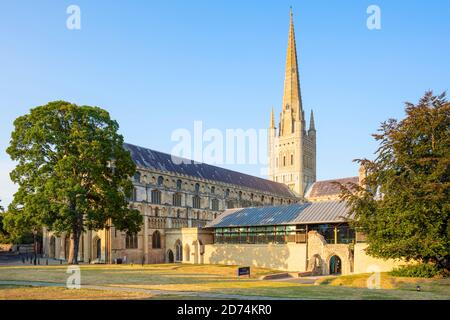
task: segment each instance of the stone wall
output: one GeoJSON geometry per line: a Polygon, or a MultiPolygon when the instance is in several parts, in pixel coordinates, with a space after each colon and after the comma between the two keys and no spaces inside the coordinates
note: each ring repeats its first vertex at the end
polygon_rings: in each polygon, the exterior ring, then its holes
{"type": "Polygon", "coordinates": [[[269,268],[286,271],[306,271],[306,244],[287,243],[289,244],[213,244],[205,246],[205,263],[216,264],[251,266],[269,268]]]}
{"type": "Polygon", "coordinates": [[[386,260],[370,256],[364,251],[367,247],[367,243],[357,243],[354,250],[355,264],[354,273],[361,273],[382,272],[386,272],[390,271],[394,268],[404,265],[408,264],[407,262],[400,260],[388,259],[386,260]]]}

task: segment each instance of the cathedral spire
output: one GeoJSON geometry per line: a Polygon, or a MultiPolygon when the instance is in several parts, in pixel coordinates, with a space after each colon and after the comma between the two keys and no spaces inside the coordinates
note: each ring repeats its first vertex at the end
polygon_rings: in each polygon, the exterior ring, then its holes
{"type": "Polygon", "coordinates": [[[275,128],[275,121],[274,112],[274,108],[272,107],[271,115],[270,120],[270,128],[273,129],[275,128]]]}
{"type": "Polygon", "coordinates": [[[301,120],[302,116],[302,106],[300,90],[298,71],[298,66],[295,36],[293,18],[292,8],[291,6],[290,15],[290,22],[288,42],[285,71],[284,91],[283,98],[283,110],[291,109],[296,120],[301,120]]]}
{"type": "Polygon", "coordinates": [[[315,128],[314,115],[312,108],[311,111],[310,120],[309,131],[314,130],[315,132],[315,128]]]}

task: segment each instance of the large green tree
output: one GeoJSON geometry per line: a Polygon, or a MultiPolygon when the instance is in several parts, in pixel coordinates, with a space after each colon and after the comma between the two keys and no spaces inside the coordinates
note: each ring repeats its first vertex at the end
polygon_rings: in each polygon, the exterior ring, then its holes
{"type": "Polygon", "coordinates": [[[366,170],[365,187],[353,186],[349,188],[342,186],[342,199],[348,201],[349,208],[355,215],[354,225],[366,233],[368,244],[368,253],[374,256],[384,258],[401,258],[434,263],[443,268],[449,268],[450,260],[450,133],[450,105],[444,93],[436,97],[432,92],[427,92],[417,104],[406,103],[406,117],[400,121],[392,119],[382,123],[378,133],[373,135],[380,144],[373,162],[366,159],[357,160],[366,170]]]}
{"type": "Polygon", "coordinates": [[[118,123],[111,119],[108,112],[98,107],[80,106],[63,101],[56,101],[31,109],[29,114],[20,117],[15,120],[10,145],[7,150],[11,158],[18,163],[10,175],[12,181],[18,184],[19,189],[8,209],[10,217],[5,221],[8,230],[33,230],[45,226],[49,230],[59,234],[64,232],[70,234],[69,264],[77,264],[78,250],[81,233],[87,229],[98,230],[107,227],[111,221],[117,229],[129,232],[138,232],[142,224],[142,217],[138,211],[129,208],[127,199],[130,195],[133,187],[130,177],[135,173],[136,168],[129,153],[123,149],[123,138],[118,132],[118,123]]]}

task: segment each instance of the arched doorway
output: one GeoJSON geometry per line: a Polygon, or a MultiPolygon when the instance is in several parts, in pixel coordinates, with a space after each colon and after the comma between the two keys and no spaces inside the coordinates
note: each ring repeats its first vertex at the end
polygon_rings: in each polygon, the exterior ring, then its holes
{"type": "Polygon", "coordinates": [[[51,258],[55,258],[56,253],[56,249],[55,242],[56,240],[54,236],[51,236],[49,244],[49,257],[51,258]]]}
{"type": "Polygon", "coordinates": [[[341,260],[338,256],[334,255],[330,258],[329,268],[330,266],[330,274],[341,274],[342,270],[342,264],[341,260]]]}
{"type": "Polygon", "coordinates": [[[311,271],[313,275],[322,275],[323,271],[322,272],[323,263],[322,258],[317,254],[316,254],[310,259],[309,264],[309,271],[311,271]]]}
{"type": "Polygon", "coordinates": [[[174,263],[174,255],[172,250],[170,248],[167,253],[167,259],[168,263],[174,263]]]}

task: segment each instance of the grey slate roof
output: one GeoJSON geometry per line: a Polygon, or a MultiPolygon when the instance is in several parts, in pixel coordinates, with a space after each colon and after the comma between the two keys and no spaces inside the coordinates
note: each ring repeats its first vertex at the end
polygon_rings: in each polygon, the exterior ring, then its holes
{"type": "Polygon", "coordinates": [[[359,184],[359,177],[347,177],[349,178],[344,178],[328,180],[318,181],[314,182],[308,189],[305,194],[305,198],[328,197],[337,197],[341,191],[338,183],[345,185],[350,188],[353,184],[359,184]]]}
{"type": "Polygon", "coordinates": [[[222,168],[203,163],[194,162],[193,160],[185,159],[157,151],[125,143],[124,148],[129,151],[133,160],[137,166],[168,172],[181,174],[194,177],[226,183],[274,194],[279,196],[288,197],[295,197],[295,195],[286,185],[257,177],[222,168]]]}
{"type": "Polygon", "coordinates": [[[227,210],[211,222],[206,225],[206,227],[212,227],[251,226],[276,225],[307,224],[344,222],[348,218],[350,218],[345,202],[335,201],[323,201],[310,203],[296,204],[284,206],[260,207],[233,209],[227,210]]]}

